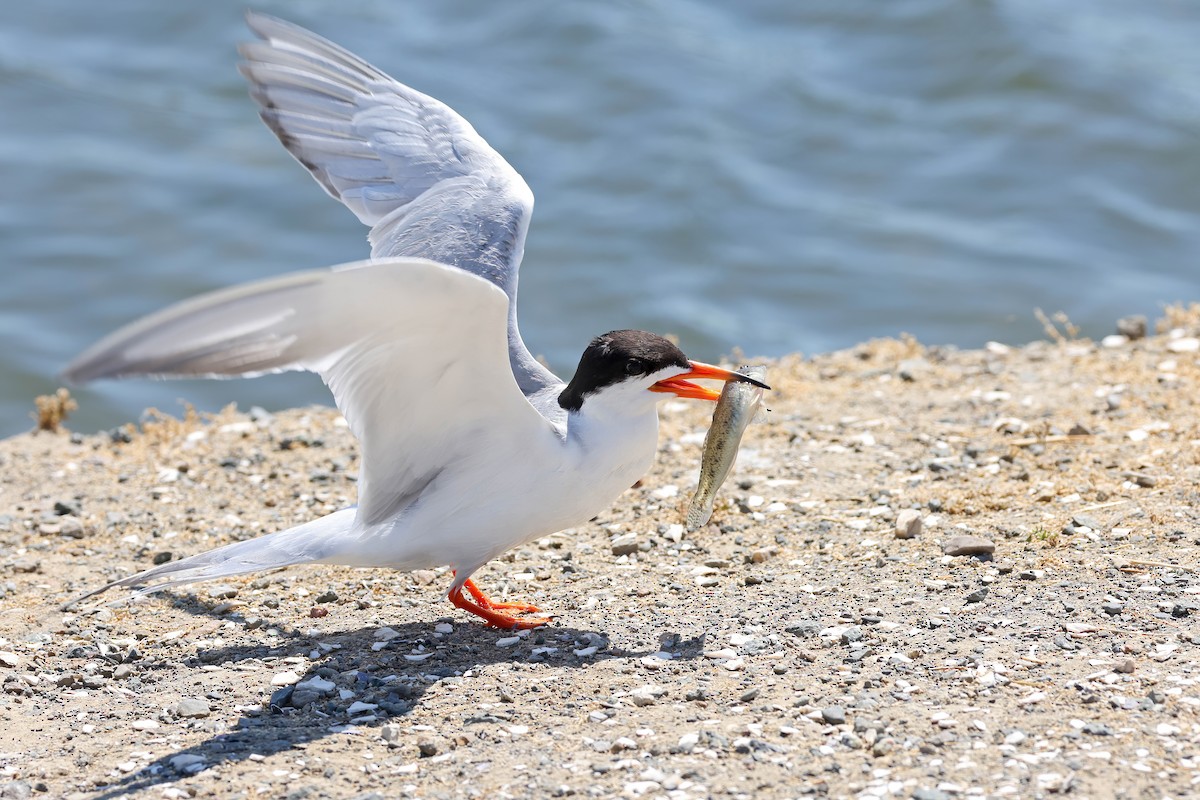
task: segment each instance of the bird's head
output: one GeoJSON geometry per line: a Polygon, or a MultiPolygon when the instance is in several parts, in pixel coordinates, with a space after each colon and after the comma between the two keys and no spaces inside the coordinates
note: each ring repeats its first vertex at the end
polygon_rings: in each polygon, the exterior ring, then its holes
{"type": "Polygon", "coordinates": [[[652,407],[664,392],[685,398],[715,401],[721,396],[718,391],[692,383],[687,378],[747,382],[765,388],[770,388],[755,379],[718,367],[689,360],[677,346],[661,336],[639,330],[618,330],[594,338],[584,352],[572,380],[559,396],[559,405],[569,411],[579,411],[588,399],[602,394],[606,402],[626,407],[635,412],[652,407]]]}

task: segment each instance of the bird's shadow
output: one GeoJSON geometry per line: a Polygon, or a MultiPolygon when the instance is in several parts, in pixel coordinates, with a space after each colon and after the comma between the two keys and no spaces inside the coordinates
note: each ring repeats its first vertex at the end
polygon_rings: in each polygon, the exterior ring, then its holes
{"type": "MultiPolygon", "coordinates": [[[[247,644],[201,649],[183,662],[183,666],[200,670],[205,665],[235,664],[242,661],[304,654],[311,659],[315,648],[323,652],[298,681],[263,694],[261,707],[245,708],[231,728],[190,747],[166,754],[134,773],[104,787],[97,798],[107,800],[184,778],[216,765],[281,752],[350,729],[374,729],[403,717],[416,708],[425,692],[440,680],[464,676],[465,672],[492,664],[523,661],[563,668],[585,667],[599,660],[640,658],[665,649],[678,659],[693,659],[702,653],[704,636],[685,640],[678,634],[663,634],[657,651],[633,651],[610,647],[607,636],[599,632],[552,626],[528,632],[516,646],[502,647],[496,642],[513,634],[474,624],[456,624],[452,631],[435,637],[434,622],[391,625],[383,640],[376,625],[335,633],[322,633],[316,647],[311,637],[295,630],[269,644],[247,644]],[[347,707],[357,699],[371,706],[351,716],[347,707]],[[342,689],[353,692],[353,699],[341,696],[342,689]]],[[[503,722],[508,713],[502,707],[513,699],[498,685],[496,706],[465,722],[503,722]]],[[[182,597],[172,597],[175,605],[192,613],[208,613],[203,605],[182,597]]]]}

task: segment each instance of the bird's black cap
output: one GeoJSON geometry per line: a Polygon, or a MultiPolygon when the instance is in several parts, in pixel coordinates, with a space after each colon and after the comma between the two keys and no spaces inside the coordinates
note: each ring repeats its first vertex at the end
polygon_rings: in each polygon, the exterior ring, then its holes
{"type": "Polygon", "coordinates": [[[632,377],[653,373],[668,367],[677,367],[685,371],[691,368],[689,360],[677,346],[661,336],[640,330],[617,330],[595,337],[585,349],[573,378],[558,398],[559,405],[568,411],[578,411],[582,406],[585,396],[632,377]]]}

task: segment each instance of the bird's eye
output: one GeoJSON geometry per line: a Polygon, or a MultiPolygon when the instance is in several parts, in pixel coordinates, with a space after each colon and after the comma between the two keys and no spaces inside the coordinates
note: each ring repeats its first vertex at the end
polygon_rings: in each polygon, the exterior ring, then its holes
{"type": "Polygon", "coordinates": [[[626,362],[625,368],[626,374],[632,376],[644,374],[646,370],[646,365],[638,359],[631,359],[626,362]]]}

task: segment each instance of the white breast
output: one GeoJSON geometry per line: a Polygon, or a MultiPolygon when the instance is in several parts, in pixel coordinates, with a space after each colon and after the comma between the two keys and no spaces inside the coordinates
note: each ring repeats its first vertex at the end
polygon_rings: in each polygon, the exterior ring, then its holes
{"type": "Polygon", "coordinates": [[[467,574],[506,551],[525,542],[583,523],[605,510],[626,489],[633,485],[652,465],[657,445],[657,413],[652,405],[648,413],[614,418],[597,418],[584,414],[570,414],[566,430],[526,440],[506,442],[443,471],[405,513],[393,520],[364,532],[351,543],[351,550],[328,560],[334,562],[408,570],[448,565],[467,574]]]}

